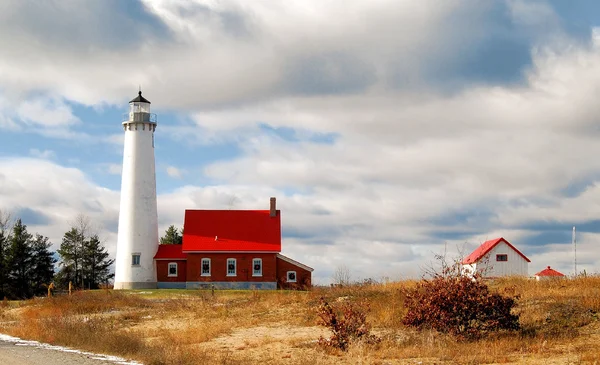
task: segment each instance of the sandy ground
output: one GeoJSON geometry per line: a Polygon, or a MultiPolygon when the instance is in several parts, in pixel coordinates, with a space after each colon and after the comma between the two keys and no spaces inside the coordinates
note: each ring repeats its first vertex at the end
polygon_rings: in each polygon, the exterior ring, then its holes
{"type": "Polygon", "coordinates": [[[274,323],[267,326],[262,326],[240,329],[235,331],[229,335],[216,338],[201,344],[198,346],[208,349],[217,349],[227,352],[238,352],[246,357],[255,359],[259,362],[270,361],[277,358],[284,363],[286,359],[297,359],[303,357],[303,346],[312,346],[316,341],[320,335],[326,336],[330,333],[322,327],[307,327],[291,326],[279,323],[274,323]]]}
{"type": "Polygon", "coordinates": [[[29,344],[11,341],[6,341],[0,340],[0,365],[93,365],[126,364],[133,365],[133,363],[112,360],[102,355],[96,355],[63,348],[56,347],[56,349],[46,348],[44,344],[29,344]]]}

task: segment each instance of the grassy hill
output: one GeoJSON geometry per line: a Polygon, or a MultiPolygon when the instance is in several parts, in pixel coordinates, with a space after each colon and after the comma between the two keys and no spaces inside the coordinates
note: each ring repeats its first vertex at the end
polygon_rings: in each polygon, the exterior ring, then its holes
{"type": "Polygon", "coordinates": [[[342,288],[315,288],[309,292],[289,291],[215,291],[214,295],[209,291],[163,290],[129,291],[104,290],[77,292],[72,295],[21,301],[4,301],[0,306],[0,332],[22,338],[126,357],[150,364],[336,364],[473,363],[556,363],[600,363],[600,320],[600,276],[568,280],[541,282],[516,278],[496,281],[490,284],[493,291],[519,297],[517,310],[522,328],[519,332],[499,333],[477,341],[458,341],[452,337],[431,331],[416,331],[401,324],[405,310],[403,289],[415,285],[411,281],[383,284],[350,286],[342,288]],[[366,316],[372,331],[383,340],[376,344],[355,343],[345,352],[319,346],[317,341],[320,336],[328,337],[330,333],[327,328],[318,325],[317,309],[321,296],[334,305],[349,302],[366,301],[371,309],[366,316]]]}

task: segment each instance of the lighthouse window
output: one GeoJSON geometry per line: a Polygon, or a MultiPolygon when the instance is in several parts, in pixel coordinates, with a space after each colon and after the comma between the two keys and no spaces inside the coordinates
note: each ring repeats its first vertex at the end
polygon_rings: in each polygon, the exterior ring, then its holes
{"type": "Polygon", "coordinates": [[[142,256],[138,253],[134,253],[136,254],[132,254],[132,265],[135,266],[139,266],[140,264],[140,256],[142,256]]]}
{"type": "Polygon", "coordinates": [[[177,275],[177,263],[169,263],[168,266],[168,276],[171,277],[176,277],[177,275]]]}
{"type": "Polygon", "coordinates": [[[296,272],[294,271],[288,271],[287,274],[287,282],[296,282],[297,280],[296,276],[296,272]]]}
{"type": "Polygon", "coordinates": [[[236,276],[236,259],[230,258],[231,259],[227,259],[227,276],[236,276]]]}
{"type": "Polygon", "coordinates": [[[210,258],[202,258],[201,263],[201,276],[211,276],[211,262],[210,258]]]}
{"type": "Polygon", "coordinates": [[[258,258],[254,258],[253,261],[253,276],[262,276],[262,259],[258,258]]]}

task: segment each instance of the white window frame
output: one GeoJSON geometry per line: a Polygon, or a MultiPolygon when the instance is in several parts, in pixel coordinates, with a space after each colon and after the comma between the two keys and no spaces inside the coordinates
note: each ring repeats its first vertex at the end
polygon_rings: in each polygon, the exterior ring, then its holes
{"type": "Polygon", "coordinates": [[[212,276],[211,275],[211,271],[212,267],[211,260],[210,258],[202,258],[200,268],[201,276],[208,277],[212,276]],[[203,267],[204,261],[207,261],[208,263],[208,273],[204,273],[203,271],[203,267]]]}
{"type": "Polygon", "coordinates": [[[237,276],[237,260],[234,258],[227,258],[226,263],[226,276],[230,277],[234,277],[237,276]],[[230,273],[229,268],[230,262],[233,262],[234,268],[233,273],[230,273]]]}
{"type": "Polygon", "coordinates": [[[297,281],[297,272],[295,271],[287,271],[286,276],[286,281],[292,283],[298,282],[297,281]],[[290,274],[292,273],[294,274],[294,278],[292,281],[290,278],[290,274]]]}
{"type": "Polygon", "coordinates": [[[174,262],[169,262],[167,267],[168,277],[177,277],[178,275],[178,263],[174,262]],[[175,269],[175,274],[171,274],[171,266],[174,265],[175,269]]]}
{"type": "Polygon", "coordinates": [[[261,258],[253,258],[252,261],[252,276],[255,277],[261,277],[263,273],[263,262],[261,258]],[[254,269],[256,264],[260,265],[260,269],[258,271],[254,269]]]}
{"type": "Polygon", "coordinates": [[[141,253],[132,253],[131,260],[131,265],[134,266],[141,266],[141,253]],[[137,258],[137,264],[136,261],[136,256],[137,258]]]}

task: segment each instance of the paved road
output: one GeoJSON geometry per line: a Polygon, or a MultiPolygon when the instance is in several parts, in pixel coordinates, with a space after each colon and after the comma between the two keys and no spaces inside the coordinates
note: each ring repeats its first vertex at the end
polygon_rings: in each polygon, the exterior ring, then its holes
{"type": "Polygon", "coordinates": [[[122,359],[114,358],[101,355],[97,355],[64,348],[51,346],[27,341],[19,341],[13,338],[9,341],[5,341],[0,338],[0,365],[101,365],[123,364],[134,365],[134,362],[127,362],[122,359]]]}

